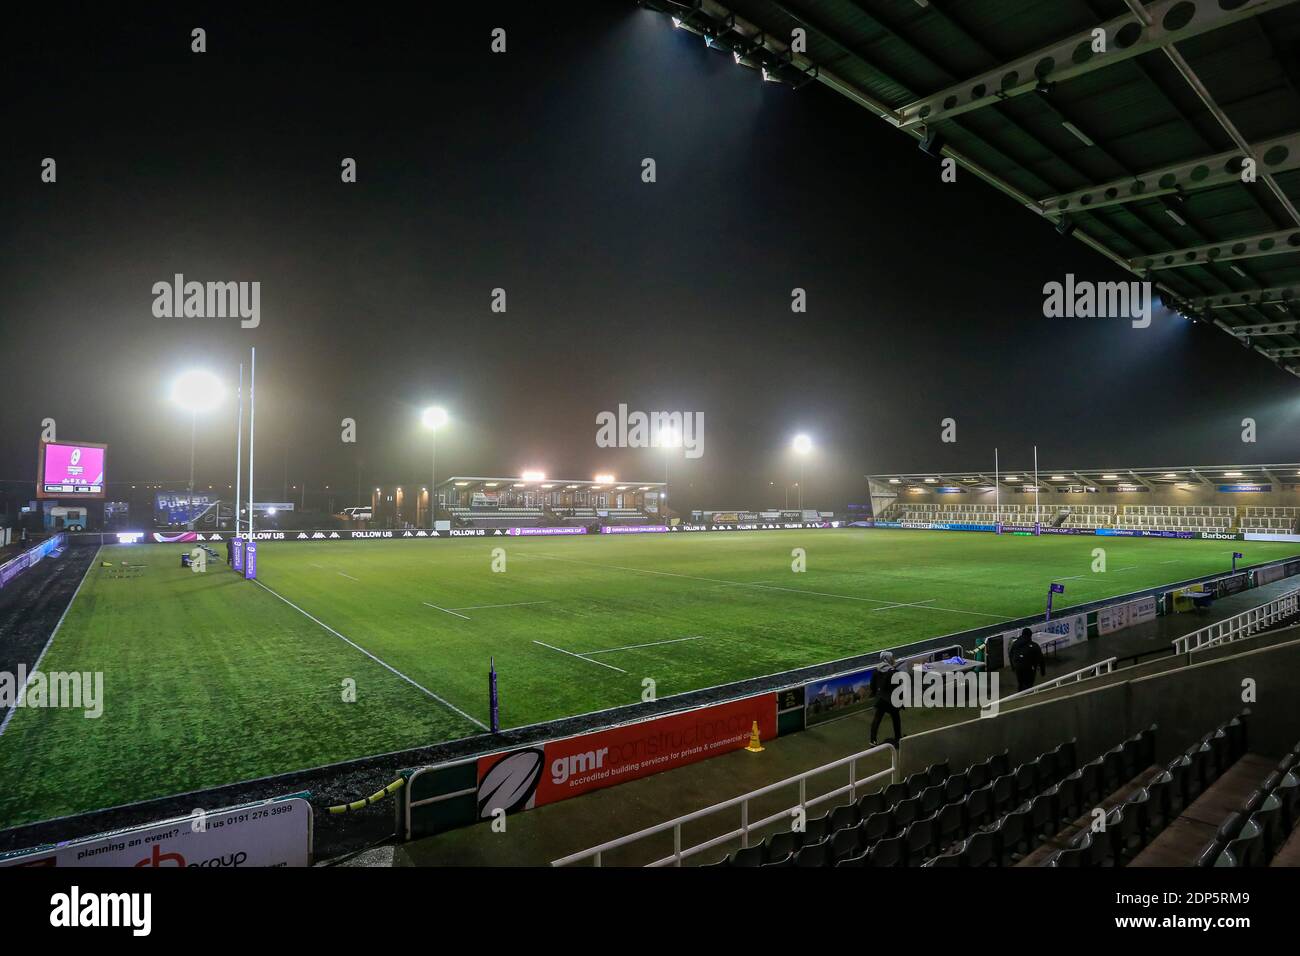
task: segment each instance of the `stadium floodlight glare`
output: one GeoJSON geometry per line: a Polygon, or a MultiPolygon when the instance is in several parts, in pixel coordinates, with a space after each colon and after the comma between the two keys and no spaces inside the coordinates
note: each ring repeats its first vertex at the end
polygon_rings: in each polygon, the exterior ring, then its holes
{"type": "Polygon", "coordinates": [[[1239,471],[1230,471],[1224,473],[1224,477],[1240,477],[1244,474],[1239,471]]]}
{"type": "Polygon", "coordinates": [[[220,404],[223,398],[224,388],[220,380],[212,372],[202,369],[194,369],[183,373],[174,380],[171,391],[171,400],[185,410],[195,414],[210,411],[220,404]]]}
{"type": "Polygon", "coordinates": [[[1058,481],[1064,481],[1066,476],[1061,475],[1052,475],[1049,480],[1058,481]]]}
{"type": "Polygon", "coordinates": [[[424,427],[435,431],[448,423],[449,417],[446,411],[440,407],[436,406],[432,406],[425,409],[421,415],[421,422],[424,427]]]}
{"type": "MultiPolygon", "coordinates": [[[[449,419],[448,413],[442,408],[438,406],[429,406],[421,413],[421,424],[431,432],[431,475],[430,488],[435,490],[437,486],[436,473],[436,432],[448,423],[449,419]]],[[[434,500],[434,492],[430,490],[429,515],[430,522],[429,527],[433,528],[436,521],[436,504],[434,500]]],[[[419,507],[417,501],[417,521],[419,507]]]]}
{"type": "Polygon", "coordinates": [[[611,484],[615,482],[615,476],[612,474],[595,474],[592,481],[603,484],[611,484]]]}
{"type": "Polygon", "coordinates": [[[799,481],[796,486],[799,490],[797,504],[799,509],[802,510],[802,494],[804,479],[804,461],[813,448],[812,439],[806,434],[801,433],[795,436],[792,442],[792,448],[799,459],[799,481]]]}
{"type": "Polygon", "coordinates": [[[173,402],[191,414],[190,473],[187,496],[187,526],[191,531],[194,527],[193,501],[197,418],[199,413],[211,411],[219,405],[223,397],[224,388],[220,380],[212,372],[202,369],[192,369],[181,374],[173,382],[170,398],[173,402]]]}
{"type": "Polygon", "coordinates": [[[1104,474],[1100,477],[1104,480],[1114,480],[1119,477],[1115,474],[1104,474]]]}
{"type": "Polygon", "coordinates": [[[527,481],[541,481],[545,480],[546,476],[543,472],[534,470],[524,470],[521,475],[522,480],[527,481]]]}

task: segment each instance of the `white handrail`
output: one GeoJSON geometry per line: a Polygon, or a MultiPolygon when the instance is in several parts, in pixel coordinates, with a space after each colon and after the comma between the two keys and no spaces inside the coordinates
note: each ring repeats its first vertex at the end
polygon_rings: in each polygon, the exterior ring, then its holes
{"type": "Polygon", "coordinates": [[[999,707],[1009,701],[1028,696],[1047,690],[1054,689],[1061,686],[1067,682],[1076,682],[1085,679],[1111,673],[1117,660],[1114,656],[1065,674],[1053,679],[1016,693],[998,698],[999,707]]]}
{"type": "Polygon", "coordinates": [[[751,792],[552,861],[551,866],[559,867],[590,858],[595,866],[602,866],[602,855],[606,852],[670,830],[674,833],[674,853],[646,865],[653,867],[668,865],[680,866],[684,859],[739,837],[743,848],[748,846],[750,832],[791,816],[797,810],[813,807],[846,793],[855,801],[857,789],[887,777],[896,782],[898,769],[897,752],[893,745],[885,743],[837,760],[751,792]],[[737,806],[741,807],[741,827],[688,848],[682,848],[682,825],[737,806]],[[751,800],[796,783],[799,787],[799,800],[796,805],[755,821],[749,820],[749,804],[751,800]],[[849,784],[808,800],[806,784],[810,777],[847,765],[849,769],[849,784]],[[856,761],[886,751],[890,754],[890,768],[858,780],[856,773],[856,761]]]}
{"type": "Polygon", "coordinates": [[[1176,653],[1194,653],[1209,647],[1231,642],[1254,634],[1300,611],[1300,588],[1296,588],[1267,603],[1207,626],[1176,639],[1172,643],[1176,653]]]}

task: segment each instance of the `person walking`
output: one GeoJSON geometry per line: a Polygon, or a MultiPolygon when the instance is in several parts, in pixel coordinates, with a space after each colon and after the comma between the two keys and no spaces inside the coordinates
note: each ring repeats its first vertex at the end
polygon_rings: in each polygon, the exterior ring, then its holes
{"type": "Polygon", "coordinates": [[[874,747],[878,741],[878,730],[884,716],[888,714],[892,722],[893,734],[892,743],[897,749],[902,735],[900,714],[901,708],[893,698],[895,676],[900,673],[896,667],[893,653],[889,651],[882,651],[879,664],[871,677],[870,691],[873,698],[875,711],[871,727],[870,744],[874,747]]]}
{"type": "Polygon", "coordinates": [[[1035,670],[1045,677],[1045,657],[1041,648],[1033,639],[1031,629],[1024,628],[1011,646],[1008,653],[1009,660],[1018,682],[1018,691],[1025,691],[1033,687],[1035,680],[1035,670]]]}

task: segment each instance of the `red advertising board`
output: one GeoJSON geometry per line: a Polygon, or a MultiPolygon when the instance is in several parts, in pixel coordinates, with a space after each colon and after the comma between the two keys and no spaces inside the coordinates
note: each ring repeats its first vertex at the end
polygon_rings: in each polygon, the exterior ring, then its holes
{"type": "Polygon", "coordinates": [[[776,694],[770,693],[673,714],[546,743],[539,746],[478,758],[478,818],[491,817],[498,808],[513,813],[686,765],[746,746],[756,721],[762,740],[776,737],[776,694]]]}

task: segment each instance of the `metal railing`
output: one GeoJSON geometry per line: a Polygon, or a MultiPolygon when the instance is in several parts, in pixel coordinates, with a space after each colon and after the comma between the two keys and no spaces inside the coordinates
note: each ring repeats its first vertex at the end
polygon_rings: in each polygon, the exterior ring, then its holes
{"type": "Polygon", "coordinates": [[[1117,657],[1111,657],[1106,659],[1065,674],[1022,691],[1009,695],[1000,697],[997,702],[999,707],[1007,702],[1026,697],[1048,690],[1056,689],[1068,683],[1073,683],[1110,673],[1115,669],[1117,657]]]}
{"type": "Polygon", "coordinates": [[[1258,632],[1300,612],[1300,588],[1296,588],[1267,603],[1210,625],[1176,639],[1172,643],[1176,653],[1193,653],[1214,646],[1251,636],[1258,632]]]}
{"type": "Polygon", "coordinates": [[[672,830],[674,842],[674,853],[646,865],[653,867],[672,865],[680,867],[683,860],[738,838],[742,847],[748,847],[750,832],[782,820],[789,821],[794,812],[801,809],[805,811],[848,793],[851,800],[856,800],[858,789],[887,778],[896,783],[898,770],[898,754],[893,744],[881,744],[740,796],[552,861],[552,866],[564,866],[590,858],[595,866],[602,866],[603,853],[672,830]],[[740,826],[703,842],[686,848],[682,847],[682,826],[687,824],[736,807],[740,808],[740,826]],[[750,801],[796,783],[799,788],[799,799],[795,805],[757,820],[750,820],[750,801]],[[807,782],[810,778],[845,766],[849,767],[849,783],[812,798],[807,797],[807,782]],[[859,760],[888,751],[891,767],[859,779],[856,765],[859,760]]]}

